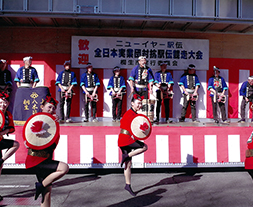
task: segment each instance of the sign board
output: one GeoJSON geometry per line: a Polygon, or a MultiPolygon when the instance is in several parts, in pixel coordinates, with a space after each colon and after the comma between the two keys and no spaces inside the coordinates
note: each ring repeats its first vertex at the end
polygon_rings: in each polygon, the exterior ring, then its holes
{"type": "Polygon", "coordinates": [[[197,70],[208,70],[209,66],[209,40],[197,39],[174,39],[152,38],[137,38],[115,37],[109,37],[77,36],[72,36],[71,55],[71,64],[73,68],[85,68],[88,62],[92,63],[94,68],[113,68],[116,66],[123,68],[132,68],[138,64],[138,56],[146,56],[147,60],[147,65],[153,69],[158,69],[160,63],[166,61],[168,65],[168,69],[175,70],[186,70],[189,64],[194,64],[197,70]]]}

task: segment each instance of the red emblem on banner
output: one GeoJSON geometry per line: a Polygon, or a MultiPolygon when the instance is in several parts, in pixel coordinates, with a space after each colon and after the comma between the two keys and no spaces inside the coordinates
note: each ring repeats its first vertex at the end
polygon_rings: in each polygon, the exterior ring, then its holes
{"type": "Polygon", "coordinates": [[[78,48],[79,46],[79,50],[89,50],[88,44],[89,46],[89,42],[86,38],[85,40],[81,39],[77,42],[79,43],[78,48]]]}

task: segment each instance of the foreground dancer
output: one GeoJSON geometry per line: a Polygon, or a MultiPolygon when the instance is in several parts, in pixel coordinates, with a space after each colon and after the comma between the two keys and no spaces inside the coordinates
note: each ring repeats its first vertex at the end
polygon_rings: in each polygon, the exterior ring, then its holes
{"type": "Polygon", "coordinates": [[[253,132],[252,132],[248,140],[247,141],[246,159],[245,160],[245,168],[248,172],[252,179],[253,179],[253,144],[252,140],[253,136],[253,132]]]}
{"type": "MultiPolygon", "coordinates": [[[[58,143],[59,139],[59,132],[58,135],[54,141],[52,145],[42,150],[35,150],[29,147],[27,157],[25,163],[27,168],[33,169],[36,174],[37,178],[39,182],[35,183],[36,190],[35,197],[35,201],[41,193],[42,195],[41,207],[50,207],[51,203],[51,192],[52,186],[51,186],[53,182],[59,179],[67,173],[69,169],[68,165],[64,162],[56,161],[52,159],[53,153],[58,143]]],[[[36,134],[40,137],[46,138],[42,136],[48,132],[52,124],[48,123],[44,123],[40,125],[41,119],[32,123],[30,129],[26,127],[29,125],[29,120],[33,115],[27,120],[23,130],[30,130],[36,134]]],[[[40,113],[41,116],[47,116],[47,114],[55,115],[54,123],[58,119],[55,114],[55,110],[57,106],[58,102],[51,97],[47,96],[44,102],[42,103],[41,108],[44,113],[40,113]]],[[[26,139],[26,146],[28,143],[26,139]]]]}
{"type": "MultiPolygon", "coordinates": [[[[0,106],[1,116],[2,124],[0,131],[0,150],[7,149],[6,153],[2,156],[2,151],[0,151],[1,158],[0,161],[0,175],[1,173],[4,161],[7,159],[17,151],[19,147],[19,143],[16,141],[3,138],[3,135],[7,135],[7,137],[9,133],[13,133],[15,130],[12,115],[8,110],[7,112],[7,108],[9,104],[9,95],[3,92],[1,92],[0,95],[0,106]]],[[[4,199],[3,198],[0,194],[0,201],[4,199]]]]}
{"type": "Polygon", "coordinates": [[[142,105],[142,98],[138,94],[134,94],[132,99],[131,102],[131,109],[130,109],[126,112],[121,120],[121,124],[120,126],[121,130],[119,135],[118,144],[122,152],[122,158],[121,167],[125,163],[124,173],[126,185],[125,188],[131,195],[136,196],[131,187],[131,173],[132,157],[141,153],[145,152],[148,148],[146,144],[138,140],[135,140],[131,131],[131,121],[137,116],[137,112],[141,109],[142,105]]]}

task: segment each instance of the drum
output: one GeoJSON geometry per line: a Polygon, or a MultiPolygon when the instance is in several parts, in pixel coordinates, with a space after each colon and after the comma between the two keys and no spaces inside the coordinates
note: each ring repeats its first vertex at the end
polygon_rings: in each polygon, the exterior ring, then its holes
{"type": "Polygon", "coordinates": [[[66,92],[69,88],[69,86],[62,86],[65,91],[61,91],[61,98],[65,97],[66,98],[72,98],[73,94],[73,93],[72,89],[71,92],[66,94],[66,92]]]}
{"type": "Polygon", "coordinates": [[[25,83],[21,82],[19,87],[31,88],[32,86],[32,84],[30,83],[25,83]]]}
{"type": "Polygon", "coordinates": [[[191,100],[192,101],[197,101],[198,99],[198,95],[188,94],[186,98],[187,98],[187,101],[191,100]]]}
{"type": "Polygon", "coordinates": [[[152,130],[152,126],[151,122],[150,122],[148,117],[142,114],[138,114],[131,122],[130,128],[133,135],[135,139],[139,140],[143,140],[147,139],[150,135],[152,130]]]}
{"type": "Polygon", "coordinates": [[[151,122],[155,121],[154,120],[154,112],[155,100],[149,99],[143,99],[142,102],[143,107],[142,108],[142,109],[137,113],[142,114],[148,117],[151,122]]]}
{"type": "Polygon", "coordinates": [[[121,100],[123,99],[123,95],[127,92],[121,92],[118,96],[117,94],[115,95],[110,96],[113,98],[111,99],[117,99],[117,98],[121,100]]]}
{"type": "Polygon", "coordinates": [[[59,123],[55,121],[55,117],[48,113],[46,113],[40,112],[33,115],[27,120],[23,128],[23,138],[26,142],[26,145],[30,148],[36,150],[42,150],[50,146],[54,143],[57,143],[60,135],[59,134],[59,123]]]}
{"type": "Polygon", "coordinates": [[[93,102],[98,102],[98,96],[96,93],[95,96],[92,101],[90,98],[91,97],[88,97],[85,93],[85,101],[88,102],[95,101],[93,102]]]}
{"type": "Polygon", "coordinates": [[[218,100],[216,101],[224,103],[226,102],[226,97],[227,96],[223,95],[218,94],[218,100]]]}

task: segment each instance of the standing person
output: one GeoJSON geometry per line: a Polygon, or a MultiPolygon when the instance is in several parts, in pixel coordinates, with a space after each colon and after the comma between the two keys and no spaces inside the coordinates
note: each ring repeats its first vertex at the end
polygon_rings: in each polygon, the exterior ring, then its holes
{"type": "Polygon", "coordinates": [[[64,71],[60,72],[58,76],[55,84],[59,86],[60,98],[60,113],[61,117],[60,121],[63,122],[66,120],[66,122],[72,122],[72,120],[70,118],[71,105],[72,101],[73,93],[73,87],[77,85],[77,81],[76,76],[74,72],[70,70],[70,65],[71,67],[70,61],[65,61],[64,66],[64,71]],[[64,109],[65,101],[66,99],[67,109],[66,118],[65,116],[64,109]]]}
{"type": "Polygon", "coordinates": [[[88,122],[89,118],[89,102],[91,102],[92,109],[93,115],[93,122],[98,122],[98,120],[96,117],[97,108],[96,104],[97,100],[97,92],[98,88],[100,85],[99,79],[97,74],[93,72],[93,67],[91,63],[88,63],[86,69],[87,67],[87,72],[83,73],[81,76],[81,78],[80,85],[86,98],[85,105],[85,117],[84,122],[88,122]]]}
{"type": "Polygon", "coordinates": [[[131,94],[137,94],[144,97],[143,101],[143,105],[141,110],[141,114],[142,113],[148,116],[148,112],[150,112],[150,116],[149,117],[151,122],[153,122],[154,107],[154,103],[152,102],[151,101],[149,95],[153,94],[153,87],[154,77],[151,68],[147,67],[146,62],[146,57],[141,55],[138,59],[138,65],[133,68],[130,74],[129,81],[131,90],[131,94]]]}
{"type": "Polygon", "coordinates": [[[113,70],[114,75],[110,78],[107,88],[107,89],[111,91],[110,94],[112,98],[112,114],[113,118],[112,121],[115,122],[115,121],[119,122],[120,120],[122,109],[123,92],[125,92],[126,88],[125,81],[124,77],[120,75],[120,67],[116,66],[113,70]],[[117,114],[116,112],[117,109],[117,114]]]}
{"type": "MultiPolygon", "coordinates": [[[[27,157],[25,162],[26,168],[31,168],[36,174],[38,180],[35,184],[36,191],[35,196],[36,201],[41,193],[42,195],[41,207],[50,207],[51,203],[51,195],[52,183],[62,177],[68,172],[69,168],[67,164],[63,162],[52,160],[53,153],[58,143],[60,136],[58,136],[54,143],[50,146],[42,150],[36,150],[29,148],[27,157]]],[[[41,107],[42,112],[51,114],[55,116],[55,122],[59,118],[54,114],[58,103],[56,100],[49,96],[48,95],[42,104],[41,107]]],[[[37,129],[37,133],[43,132],[43,128],[44,124],[43,124],[39,131],[37,129]]],[[[40,134],[43,135],[43,133],[40,134]]]]}
{"type": "Polygon", "coordinates": [[[225,93],[228,89],[227,85],[223,77],[220,76],[220,69],[214,66],[213,75],[213,76],[209,78],[208,83],[208,90],[210,90],[210,95],[212,103],[213,112],[213,116],[215,123],[219,123],[219,121],[217,113],[217,108],[219,104],[219,106],[221,111],[222,119],[223,123],[229,123],[229,121],[227,120],[225,108],[225,93]]]}
{"type": "Polygon", "coordinates": [[[18,87],[23,86],[35,88],[38,82],[40,81],[38,76],[37,71],[34,67],[31,66],[33,57],[29,56],[23,58],[24,66],[20,67],[17,72],[14,81],[16,82],[17,86],[18,87]]]}
{"type": "MultiPolygon", "coordinates": [[[[9,133],[13,133],[15,130],[12,115],[7,109],[9,104],[9,96],[7,93],[1,92],[0,95],[0,110],[3,114],[5,119],[5,122],[3,127],[0,131],[0,153],[1,157],[0,162],[0,175],[1,173],[4,161],[8,159],[11,156],[18,150],[19,146],[19,142],[13,140],[7,139],[4,138],[3,135],[7,135],[7,137],[9,133]],[[7,150],[4,155],[2,155],[2,151],[3,149],[7,149],[7,150]]],[[[4,199],[3,198],[0,194],[0,201],[4,199]]]]}
{"type": "Polygon", "coordinates": [[[122,152],[122,157],[121,166],[125,163],[124,173],[126,185],[125,186],[125,190],[127,190],[130,194],[134,196],[136,195],[133,191],[131,187],[131,173],[132,157],[141,153],[145,152],[148,148],[146,144],[138,140],[135,140],[131,131],[131,121],[137,116],[137,112],[141,109],[142,105],[142,99],[138,94],[134,94],[132,99],[131,102],[131,109],[128,110],[124,115],[121,120],[121,124],[120,127],[121,129],[118,140],[118,145],[120,148],[122,152]]]}
{"type": "Polygon", "coordinates": [[[148,99],[148,93],[152,94],[152,90],[154,79],[154,77],[151,68],[147,67],[146,64],[146,58],[145,56],[141,56],[138,58],[138,62],[139,64],[133,68],[130,74],[129,81],[130,83],[131,93],[136,93],[140,95],[145,97],[145,99],[148,99]]]}
{"type": "Polygon", "coordinates": [[[198,95],[198,90],[200,86],[200,83],[198,77],[195,73],[195,65],[191,64],[190,64],[187,69],[187,72],[182,75],[180,79],[179,85],[181,88],[183,92],[183,96],[184,102],[183,100],[183,105],[181,113],[181,117],[179,120],[179,122],[183,122],[185,121],[185,117],[188,105],[189,105],[190,102],[192,117],[192,121],[195,122],[199,122],[196,118],[196,103],[198,95]]]}
{"type": "Polygon", "coordinates": [[[168,63],[164,62],[160,64],[160,66],[161,70],[155,73],[155,79],[154,84],[159,88],[156,92],[157,103],[156,108],[156,118],[154,122],[157,123],[159,122],[160,112],[160,110],[162,102],[163,100],[164,108],[165,108],[166,122],[170,123],[173,122],[169,120],[169,114],[170,110],[169,105],[170,100],[169,93],[170,88],[174,83],[171,73],[167,71],[167,64],[168,63]]]}
{"type": "Polygon", "coordinates": [[[0,91],[4,91],[9,94],[10,94],[11,90],[12,92],[11,85],[12,87],[11,73],[7,68],[7,61],[3,59],[1,59],[0,62],[0,91]]]}
{"type": "MultiPolygon", "coordinates": [[[[243,96],[243,98],[241,102],[241,119],[237,122],[242,123],[246,122],[245,121],[245,112],[246,106],[249,102],[253,102],[253,76],[249,76],[251,77],[248,77],[248,81],[245,81],[241,86],[240,91],[239,89],[240,96],[243,96]]],[[[253,122],[253,118],[252,117],[251,122],[253,122]]]]}

